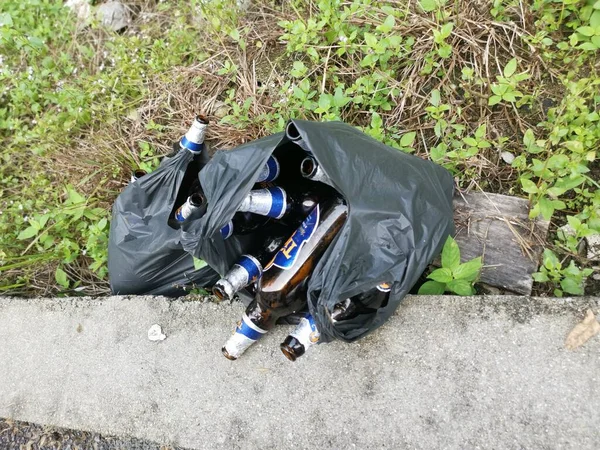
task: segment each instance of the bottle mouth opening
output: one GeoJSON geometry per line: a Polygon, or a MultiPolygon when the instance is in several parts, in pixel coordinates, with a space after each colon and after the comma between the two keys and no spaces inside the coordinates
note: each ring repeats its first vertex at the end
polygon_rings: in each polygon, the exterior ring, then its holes
{"type": "Polygon", "coordinates": [[[136,179],[138,179],[148,174],[147,173],[145,170],[139,169],[135,169],[137,170],[133,171],[133,177],[136,179]]]}
{"type": "Polygon", "coordinates": [[[209,124],[209,120],[207,116],[202,114],[198,114],[197,116],[196,114],[195,120],[199,122],[204,125],[208,125],[209,124]]]}
{"type": "Polygon", "coordinates": [[[237,358],[229,354],[229,353],[226,348],[227,347],[222,347],[222,352],[224,356],[228,359],[232,361],[235,361],[237,358]]]}
{"type": "Polygon", "coordinates": [[[281,343],[280,348],[282,352],[288,360],[292,361],[292,362],[296,361],[297,357],[294,353],[287,345],[281,343]]]}
{"type": "Polygon", "coordinates": [[[309,157],[307,157],[302,161],[300,169],[302,175],[307,178],[310,178],[315,175],[317,169],[317,165],[313,158],[309,157]]]}
{"type": "Polygon", "coordinates": [[[190,196],[190,203],[194,206],[198,207],[203,205],[205,202],[205,200],[203,196],[202,195],[198,193],[195,193],[190,196]]]}
{"type": "Polygon", "coordinates": [[[286,135],[290,140],[295,141],[301,138],[300,134],[296,126],[291,122],[289,122],[286,126],[286,135]]]}
{"type": "MultiPolygon", "coordinates": [[[[227,296],[224,290],[221,286],[214,286],[212,291],[215,296],[220,300],[224,300],[228,297],[227,296]]],[[[223,349],[224,353],[226,351],[224,347],[223,349]]]]}

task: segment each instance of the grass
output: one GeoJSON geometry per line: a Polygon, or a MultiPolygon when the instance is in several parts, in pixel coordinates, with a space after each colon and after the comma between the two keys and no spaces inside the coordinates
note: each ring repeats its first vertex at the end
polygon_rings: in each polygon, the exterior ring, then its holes
{"type": "Polygon", "coordinates": [[[121,35],[107,30],[97,23],[82,23],[57,0],[3,0],[0,11],[0,293],[19,295],[107,294],[106,249],[111,204],[127,182],[133,167],[152,169],[184,130],[197,110],[213,116],[208,138],[215,148],[229,148],[280,130],[288,119],[343,120],[394,147],[440,163],[453,172],[459,188],[525,196],[531,200],[532,214],[552,221],[552,231],[537,279],[537,293],[581,294],[594,265],[577,251],[584,236],[600,231],[599,95],[600,1],[462,1],[454,0],[256,1],[242,10],[234,0],[192,1],[132,1],[133,23],[121,35]],[[568,222],[574,233],[557,231],[568,222]]]}

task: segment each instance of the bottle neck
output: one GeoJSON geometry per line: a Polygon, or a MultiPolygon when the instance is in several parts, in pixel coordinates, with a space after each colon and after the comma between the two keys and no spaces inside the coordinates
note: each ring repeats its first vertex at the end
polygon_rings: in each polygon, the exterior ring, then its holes
{"type": "Polygon", "coordinates": [[[180,140],[180,146],[195,154],[198,154],[202,152],[204,148],[204,142],[208,124],[208,120],[203,116],[197,116],[188,131],[180,140]]]}
{"type": "Polygon", "coordinates": [[[279,187],[275,186],[270,188],[255,190],[251,191],[242,202],[238,210],[241,212],[248,212],[270,217],[281,219],[286,213],[288,208],[287,195],[285,190],[279,187]]]}

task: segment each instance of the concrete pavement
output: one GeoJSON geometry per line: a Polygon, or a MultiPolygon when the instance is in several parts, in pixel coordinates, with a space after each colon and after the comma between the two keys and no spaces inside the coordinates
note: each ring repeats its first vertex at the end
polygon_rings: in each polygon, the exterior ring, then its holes
{"type": "Polygon", "coordinates": [[[597,449],[600,436],[600,339],[598,335],[578,350],[566,351],[563,339],[589,307],[600,313],[599,298],[543,299],[520,297],[437,297],[408,297],[386,325],[357,344],[333,343],[314,347],[294,364],[285,359],[277,347],[291,327],[279,327],[237,361],[227,361],[219,351],[242,312],[242,305],[136,297],[48,299],[0,299],[0,417],[145,439],[192,448],[263,449],[274,448],[562,448],[597,449]],[[148,341],[147,332],[153,323],[159,323],[167,337],[163,342],[148,341]]]}

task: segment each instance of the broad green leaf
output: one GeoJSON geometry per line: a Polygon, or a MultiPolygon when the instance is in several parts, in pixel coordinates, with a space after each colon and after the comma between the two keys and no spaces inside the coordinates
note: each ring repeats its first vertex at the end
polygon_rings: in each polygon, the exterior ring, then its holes
{"type": "Polygon", "coordinates": [[[567,216],[567,220],[569,225],[576,231],[581,227],[581,222],[577,217],[573,216],[567,216]]]}
{"type": "MultiPolygon", "coordinates": [[[[598,50],[599,46],[595,43],[589,42],[585,42],[580,45],[576,48],[581,49],[587,51],[594,51],[598,50]]],[[[593,40],[599,36],[595,36],[591,38],[593,40]]]]}
{"type": "Polygon", "coordinates": [[[465,280],[454,280],[447,284],[446,288],[450,291],[458,295],[465,296],[469,296],[474,294],[474,290],[470,282],[465,280]]]}
{"type": "Polygon", "coordinates": [[[97,226],[99,230],[103,230],[106,227],[107,223],[108,223],[106,218],[102,218],[98,223],[97,226]]]}
{"type": "Polygon", "coordinates": [[[547,269],[551,270],[555,269],[560,270],[561,266],[560,262],[554,252],[548,249],[545,249],[543,253],[543,264],[547,269]]]}
{"type": "Polygon", "coordinates": [[[547,162],[547,167],[551,168],[552,169],[562,168],[566,166],[569,162],[569,157],[563,154],[557,154],[550,157],[547,162]]]}
{"type": "Polygon", "coordinates": [[[39,230],[32,226],[30,226],[24,230],[18,235],[17,239],[20,240],[28,239],[36,235],[38,235],[37,234],[39,230]]]}
{"type": "Polygon", "coordinates": [[[335,89],[335,91],[333,99],[334,106],[338,107],[339,108],[343,107],[350,102],[351,98],[344,95],[343,87],[339,86],[335,89]]]}
{"type": "Polygon", "coordinates": [[[11,15],[8,13],[0,13],[0,27],[5,26],[9,26],[9,27],[13,25],[13,21],[11,15]]]}
{"type": "Polygon", "coordinates": [[[452,272],[454,279],[461,279],[472,282],[477,278],[481,270],[482,266],[482,262],[481,257],[477,257],[465,263],[461,264],[455,269],[452,272]]]}
{"type": "Polygon", "coordinates": [[[477,147],[478,143],[477,140],[471,137],[467,137],[462,140],[466,143],[466,144],[473,147],[477,147]]]}
{"type": "Polygon", "coordinates": [[[440,31],[440,36],[444,39],[448,38],[450,36],[453,29],[454,24],[451,22],[450,22],[443,25],[440,31]]]}
{"type": "Polygon", "coordinates": [[[589,24],[590,22],[590,26],[594,28],[596,32],[596,35],[598,35],[598,30],[600,27],[600,11],[596,10],[591,14],[589,24]]]}
{"type": "Polygon", "coordinates": [[[555,208],[553,202],[545,197],[542,197],[539,199],[540,211],[544,219],[548,221],[550,220],[554,212],[555,208]]]}
{"type": "Polygon", "coordinates": [[[524,133],[523,142],[523,143],[527,148],[535,144],[535,136],[532,130],[530,129],[526,129],[528,130],[524,133]]]}
{"type": "Polygon", "coordinates": [[[583,295],[584,293],[583,287],[581,282],[579,282],[572,278],[568,277],[561,280],[560,284],[563,291],[570,294],[575,295],[583,295]]]}
{"type": "Polygon", "coordinates": [[[448,58],[451,56],[452,52],[452,47],[449,45],[445,44],[439,48],[438,51],[438,55],[443,58],[448,58]]]}
{"type": "Polygon", "coordinates": [[[427,281],[419,288],[418,293],[420,295],[442,295],[445,291],[445,286],[443,283],[439,283],[435,281],[427,281]]]}
{"type": "Polygon", "coordinates": [[[441,99],[440,91],[436,89],[435,89],[431,92],[431,96],[430,103],[434,106],[439,106],[441,99]]]}
{"type": "Polygon", "coordinates": [[[240,39],[240,35],[238,30],[234,28],[229,34],[230,37],[236,42],[238,42],[240,39]]]}
{"type": "Polygon", "coordinates": [[[456,269],[460,264],[460,250],[455,240],[450,236],[448,236],[443,248],[441,257],[442,267],[452,270],[456,269]]]}
{"type": "Polygon", "coordinates": [[[430,12],[434,11],[437,7],[437,3],[436,0],[419,0],[419,4],[424,11],[426,12],[430,12]]]}
{"type": "Polygon", "coordinates": [[[568,141],[564,143],[564,146],[568,149],[576,153],[580,153],[583,152],[584,148],[583,147],[583,143],[580,141],[568,141]]]}
{"type": "Polygon", "coordinates": [[[67,274],[59,267],[57,267],[55,274],[55,279],[57,283],[61,286],[65,288],[69,288],[69,281],[67,277],[67,274]]]}
{"type": "Polygon", "coordinates": [[[536,272],[532,274],[532,278],[537,282],[545,282],[549,281],[549,279],[547,275],[545,273],[541,272],[536,272]]]}
{"type": "Polygon", "coordinates": [[[590,37],[594,35],[595,33],[595,31],[593,27],[589,26],[584,26],[576,29],[577,32],[587,37],[590,37]]]}
{"type": "Polygon", "coordinates": [[[371,123],[371,127],[375,129],[378,129],[382,128],[383,122],[381,116],[376,112],[375,111],[372,115],[371,123]]]}
{"type": "Polygon", "coordinates": [[[39,220],[40,229],[43,229],[45,226],[50,216],[48,215],[50,214],[45,214],[41,216],[40,216],[38,220],[39,220]]]}
{"type": "Polygon", "coordinates": [[[488,104],[489,106],[493,106],[497,104],[502,100],[501,96],[497,95],[492,95],[488,100],[488,104]]]}
{"type": "Polygon", "coordinates": [[[370,33],[364,33],[365,41],[368,46],[372,48],[373,47],[375,47],[378,41],[376,36],[370,33]]]}
{"type": "Polygon", "coordinates": [[[500,96],[504,95],[507,91],[508,90],[508,86],[504,84],[493,84],[491,87],[492,92],[497,95],[500,96]]]}
{"type": "Polygon", "coordinates": [[[576,176],[572,178],[568,177],[561,178],[557,180],[554,186],[561,189],[568,190],[572,189],[582,184],[585,180],[585,176],[576,176]]]}
{"type": "Polygon", "coordinates": [[[322,93],[320,97],[318,103],[319,108],[320,108],[325,112],[329,110],[331,106],[331,101],[332,99],[330,94],[328,94],[322,93]]]}
{"type": "Polygon", "coordinates": [[[523,178],[520,179],[522,186],[522,190],[527,193],[534,194],[538,192],[538,189],[536,185],[533,181],[523,178]]]}
{"type": "Polygon", "coordinates": [[[395,25],[395,20],[394,16],[390,15],[388,15],[383,23],[376,28],[383,33],[387,33],[391,31],[395,25]]]}
{"type": "Polygon", "coordinates": [[[505,66],[503,71],[504,77],[509,78],[514,74],[517,68],[517,62],[516,58],[512,58],[505,66]]]}
{"type": "Polygon", "coordinates": [[[426,277],[428,278],[441,283],[447,283],[451,281],[453,279],[451,270],[443,267],[435,270],[430,274],[426,277]]]}
{"type": "Polygon", "coordinates": [[[403,147],[407,147],[412,146],[416,136],[416,132],[408,132],[403,135],[400,140],[400,145],[403,147]]]}

